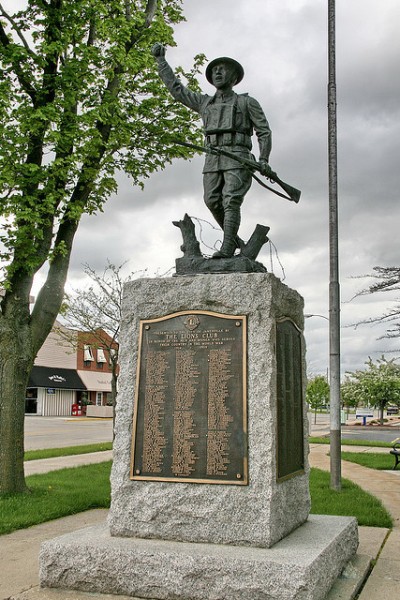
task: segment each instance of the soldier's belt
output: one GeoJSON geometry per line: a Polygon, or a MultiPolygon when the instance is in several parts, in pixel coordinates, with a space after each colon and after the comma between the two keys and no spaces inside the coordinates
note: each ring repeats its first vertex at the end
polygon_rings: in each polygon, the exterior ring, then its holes
{"type": "Polygon", "coordinates": [[[225,133],[217,133],[207,134],[205,137],[205,141],[206,145],[217,146],[243,146],[249,150],[252,148],[251,138],[247,135],[239,132],[235,132],[229,133],[223,132],[225,133]]]}

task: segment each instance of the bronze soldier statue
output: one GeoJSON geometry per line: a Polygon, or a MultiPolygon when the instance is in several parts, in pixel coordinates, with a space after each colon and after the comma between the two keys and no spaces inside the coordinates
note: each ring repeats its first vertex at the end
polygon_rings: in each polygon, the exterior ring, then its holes
{"type": "MultiPolygon", "coordinates": [[[[243,67],[236,60],[226,57],[216,58],[208,64],[205,75],[208,81],[216,87],[215,96],[194,92],[185,87],[175,75],[165,58],[166,48],[161,44],[155,44],[152,49],[153,55],[157,61],[160,77],[174,98],[189,108],[199,113],[203,121],[206,146],[231,153],[241,159],[255,161],[251,154],[252,144],[251,137],[254,130],[257,136],[259,147],[259,170],[266,175],[270,172],[269,159],[271,148],[271,131],[264,113],[259,103],[247,94],[236,94],[232,88],[243,79],[244,73],[243,67]]],[[[240,223],[240,208],[252,182],[252,172],[230,156],[217,153],[207,153],[203,173],[204,200],[224,234],[222,246],[212,258],[227,258],[232,257],[241,240],[237,236],[240,223]]]]}

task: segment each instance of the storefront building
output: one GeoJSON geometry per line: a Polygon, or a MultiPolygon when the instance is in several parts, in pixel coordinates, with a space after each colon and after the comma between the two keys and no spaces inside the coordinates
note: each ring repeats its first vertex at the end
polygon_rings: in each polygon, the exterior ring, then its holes
{"type": "Polygon", "coordinates": [[[76,370],[50,367],[34,366],[31,373],[26,395],[25,410],[26,414],[35,414],[43,416],[60,416],[71,415],[71,408],[73,404],[81,404],[82,400],[82,393],[85,397],[87,390],[76,370]]]}
{"type": "Polygon", "coordinates": [[[78,405],[83,408],[87,405],[104,406],[111,404],[111,382],[112,376],[111,369],[109,336],[103,331],[98,335],[69,330],[57,322],[39,352],[32,370],[26,392],[25,407],[25,413],[30,415],[47,416],[69,416],[77,413],[72,409],[78,405]]]}

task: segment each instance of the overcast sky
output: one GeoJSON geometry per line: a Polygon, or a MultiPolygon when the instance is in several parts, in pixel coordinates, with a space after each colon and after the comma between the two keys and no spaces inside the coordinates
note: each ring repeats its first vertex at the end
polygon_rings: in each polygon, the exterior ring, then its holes
{"type": "MultiPolygon", "coordinates": [[[[183,0],[187,22],[176,26],[177,47],[168,49],[167,58],[172,66],[190,67],[195,53],[204,52],[209,60],[219,56],[231,56],[243,64],[245,77],[235,90],[253,95],[263,106],[273,133],[273,146],[270,162],[281,178],[302,190],[302,198],[298,205],[279,198],[254,183],[246,198],[242,212],[241,238],[248,238],[258,222],[270,226],[270,237],[277,251],[267,244],[259,257],[266,267],[289,286],[298,290],[305,300],[305,313],[328,316],[329,272],[327,134],[327,2],[318,0],[183,0]]],[[[383,327],[347,327],[358,320],[381,314],[390,304],[389,296],[350,298],[369,281],[353,278],[370,272],[375,265],[399,265],[398,238],[399,217],[400,123],[400,38],[398,31],[400,16],[400,0],[337,0],[337,66],[339,225],[342,339],[342,371],[362,368],[369,355],[375,358],[400,345],[388,340],[377,340],[383,327]]],[[[175,258],[180,256],[181,232],[171,224],[186,213],[208,222],[212,219],[202,200],[202,156],[190,162],[178,161],[150,179],[144,191],[132,187],[124,175],[119,176],[119,191],[107,204],[103,214],[84,218],[77,234],[70,270],[69,285],[82,285],[83,262],[101,271],[108,259],[117,264],[128,261],[127,272],[148,268],[149,273],[173,273],[175,258]]],[[[328,365],[328,321],[320,317],[306,319],[306,339],[309,374],[325,373],[328,365]]],[[[212,244],[220,237],[219,233],[204,223],[205,238],[212,244]]],[[[201,82],[205,92],[212,93],[213,89],[202,75],[201,82]]]]}

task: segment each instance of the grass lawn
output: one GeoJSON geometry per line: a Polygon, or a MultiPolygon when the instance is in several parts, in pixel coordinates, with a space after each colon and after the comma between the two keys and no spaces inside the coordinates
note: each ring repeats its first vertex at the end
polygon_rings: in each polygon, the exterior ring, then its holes
{"type": "MultiPolygon", "coordinates": [[[[390,448],[393,446],[393,442],[374,441],[362,440],[353,440],[341,439],[341,446],[356,446],[375,447],[379,447],[390,448]]],[[[330,444],[330,440],[329,437],[317,437],[309,436],[309,443],[330,444]]]]}
{"type": "Polygon", "coordinates": [[[31,493],[7,495],[0,497],[0,534],[2,534],[94,508],[108,508],[110,504],[110,484],[109,480],[111,465],[111,461],[107,462],[54,471],[44,474],[28,476],[26,481],[31,493]]]}
{"type": "Polygon", "coordinates": [[[395,463],[395,458],[389,453],[374,453],[370,452],[366,453],[348,452],[342,452],[341,455],[343,460],[359,464],[359,465],[373,469],[382,470],[392,470],[395,463]]]}
{"type": "Polygon", "coordinates": [[[390,515],[384,507],[380,500],[361,489],[358,485],[346,479],[342,478],[342,490],[338,492],[330,489],[330,476],[329,472],[314,468],[311,468],[310,489],[312,506],[311,511],[314,514],[319,514],[349,516],[356,516],[359,525],[391,528],[393,523],[390,515]]]}
{"type": "Polygon", "coordinates": [[[28,461],[40,459],[53,458],[61,456],[79,455],[88,453],[105,451],[112,449],[112,442],[106,442],[102,443],[99,443],[87,445],[73,446],[62,448],[53,448],[25,451],[24,460],[28,461]]]}
{"type": "MultiPolygon", "coordinates": [[[[108,508],[110,503],[110,485],[109,481],[111,461],[97,464],[59,470],[44,474],[30,476],[26,478],[31,493],[5,496],[0,498],[0,534],[8,533],[12,531],[94,508],[108,508]]],[[[378,500],[362,490],[356,485],[343,478],[342,492],[331,491],[329,473],[316,469],[311,469],[310,484],[312,503],[312,513],[317,514],[324,514],[356,516],[360,525],[368,525],[380,527],[391,527],[392,523],[389,515],[378,500]]]]}

